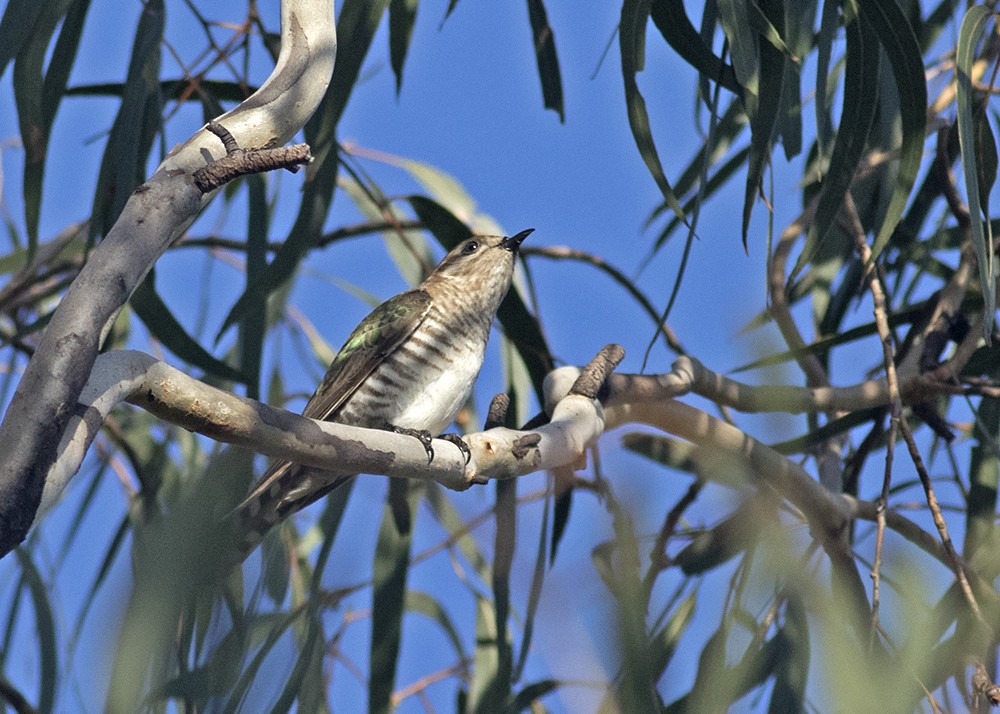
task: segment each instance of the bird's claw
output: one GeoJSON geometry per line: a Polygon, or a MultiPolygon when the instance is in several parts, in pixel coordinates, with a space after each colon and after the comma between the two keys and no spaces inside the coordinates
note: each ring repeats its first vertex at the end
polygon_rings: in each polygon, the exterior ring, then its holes
{"type": "Polygon", "coordinates": [[[434,457],[434,451],[432,445],[433,436],[429,431],[395,426],[393,425],[390,429],[396,433],[415,437],[421,442],[428,456],[428,463],[431,463],[434,457]]]}
{"type": "Polygon", "coordinates": [[[465,441],[461,437],[460,435],[452,433],[447,433],[439,436],[438,438],[452,443],[457,446],[464,456],[465,464],[468,465],[471,460],[471,451],[465,441]]]}

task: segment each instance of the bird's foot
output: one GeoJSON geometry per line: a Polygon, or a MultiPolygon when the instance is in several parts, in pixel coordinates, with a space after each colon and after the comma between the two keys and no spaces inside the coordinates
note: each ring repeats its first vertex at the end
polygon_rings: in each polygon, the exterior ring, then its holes
{"type": "Polygon", "coordinates": [[[407,428],[391,425],[390,429],[395,433],[412,436],[420,440],[427,454],[429,464],[433,460],[434,452],[432,445],[433,436],[429,431],[425,430],[407,428]]]}
{"type": "Polygon", "coordinates": [[[438,438],[452,443],[457,446],[464,456],[466,465],[470,464],[471,456],[471,452],[469,447],[459,434],[447,433],[439,436],[438,438]]]}

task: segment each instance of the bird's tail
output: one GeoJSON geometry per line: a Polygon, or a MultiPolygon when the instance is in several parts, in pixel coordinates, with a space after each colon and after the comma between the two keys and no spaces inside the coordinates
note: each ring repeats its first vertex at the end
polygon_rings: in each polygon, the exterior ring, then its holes
{"type": "Polygon", "coordinates": [[[354,477],[354,475],[321,470],[289,462],[277,462],[270,467],[256,486],[230,514],[230,520],[234,521],[241,540],[241,562],[258,545],[269,530],[294,513],[315,502],[354,477]]]}

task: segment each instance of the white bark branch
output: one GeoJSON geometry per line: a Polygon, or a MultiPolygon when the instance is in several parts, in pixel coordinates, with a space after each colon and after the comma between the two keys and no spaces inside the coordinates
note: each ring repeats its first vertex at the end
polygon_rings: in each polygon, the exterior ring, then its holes
{"type": "Polygon", "coordinates": [[[500,428],[466,437],[472,454],[469,465],[456,445],[444,440],[433,441],[435,457],[429,464],[422,443],[407,435],[314,420],[212,387],[142,352],[121,350],[100,354],[59,446],[59,455],[48,474],[42,508],[49,509],[79,467],[103,420],[116,405],[126,400],[168,421],[221,442],[243,446],[273,457],[331,470],[434,480],[451,490],[462,490],[492,478],[510,478],[546,468],[575,463],[603,432],[600,404],[577,395],[569,395],[557,405],[551,423],[529,433],[500,428]]]}
{"type": "MultiPolygon", "coordinates": [[[[49,472],[68,421],[88,379],[101,344],[116,315],[159,257],[184,232],[211,197],[196,189],[190,174],[226,153],[220,140],[202,128],[188,141],[172,150],[150,179],[133,193],[112,229],[94,251],[50,321],[38,349],[28,365],[0,427],[0,557],[23,540],[35,516],[49,472]]],[[[273,73],[254,95],[218,119],[245,148],[286,142],[301,128],[319,104],[331,77],[337,47],[332,0],[283,0],[281,8],[281,50],[273,73]]]]}
{"type": "MultiPolygon", "coordinates": [[[[645,378],[637,375],[615,375],[618,387],[608,391],[605,404],[570,392],[582,370],[576,367],[559,368],[546,377],[545,390],[552,421],[534,430],[520,431],[499,427],[464,437],[472,455],[468,464],[458,447],[445,440],[434,440],[435,457],[429,464],[421,442],[407,435],[313,420],[211,387],[146,354],[132,351],[116,351],[100,355],[59,447],[59,455],[47,477],[43,508],[52,507],[62,488],[76,472],[108,412],[123,401],[131,402],[170,422],[222,442],[239,445],[267,455],[328,470],[433,480],[454,491],[496,479],[513,478],[541,470],[577,467],[604,431],[629,423],[643,423],[692,442],[705,454],[729,456],[749,475],[749,484],[770,486],[797,508],[819,538],[843,545],[851,518],[874,519],[874,505],[826,489],[800,466],[731,425],[670,397],[651,398],[647,388],[628,390],[628,385],[644,384],[645,378]]],[[[932,536],[898,514],[889,511],[887,525],[936,558],[943,558],[943,550],[932,536]]],[[[649,376],[661,385],[671,383],[670,375],[649,376]]]]}

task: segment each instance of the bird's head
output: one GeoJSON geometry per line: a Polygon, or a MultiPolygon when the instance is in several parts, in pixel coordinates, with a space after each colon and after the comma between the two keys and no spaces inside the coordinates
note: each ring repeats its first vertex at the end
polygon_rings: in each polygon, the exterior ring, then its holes
{"type": "Polygon", "coordinates": [[[461,283],[465,289],[505,294],[511,282],[516,254],[521,243],[535,229],[527,229],[511,237],[493,236],[473,236],[461,242],[446,255],[428,278],[426,282],[461,283]]]}

